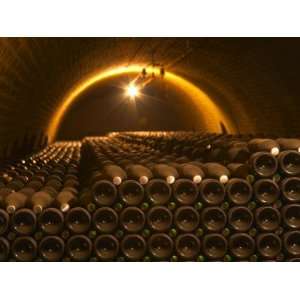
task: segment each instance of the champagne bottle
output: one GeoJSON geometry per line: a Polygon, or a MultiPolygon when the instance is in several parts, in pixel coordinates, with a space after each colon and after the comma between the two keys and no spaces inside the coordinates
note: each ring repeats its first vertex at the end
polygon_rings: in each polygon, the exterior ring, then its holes
{"type": "Polygon", "coordinates": [[[67,190],[63,189],[62,191],[57,194],[56,198],[56,202],[58,205],[61,211],[64,212],[68,211],[77,201],[77,197],[71,192],[67,190]]]}
{"type": "Polygon", "coordinates": [[[151,236],[148,241],[148,248],[153,257],[157,258],[159,260],[165,260],[169,258],[172,254],[173,250],[173,241],[167,234],[163,233],[156,233],[151,236]]]}
{"type": "Polygon", "coordinates": [[[251,228],[253,221],[253,215],[251,211],[251,210],[246,207],[241,206],[239,207],[234,207],[229,210],[228,215],[228,222],[229,224],[234,230],[243,232],[247,231],[251,228]]]}
{"type": "Polygon", "coordinates": [[[111,205],[116,201],[117,197],[117,190],[115,186],[110,182],[106,180],[100,180],[102,181],[98,181],[93,185],[92,189],[95,203],[100,206],[107,206],[111,205]]]}
{"type": "Polygon", "coordinates": [[[55,208],[47,208],[40,214],[38,219],[39,225],[42,231],[47,234],[54,235],[55,235],[59,233],[63,230],[64,224],[64,217],[62,213],[59,210],[55,208]]]}
{"type": "Polygon", "coordinates": [[[176,210],[174,217],[174,222],[179,229],[185,232],[189,232],[193,231],[198,227],[200,219],[198,212],[193,208],[189,206],[182,206],[176,210]]]}
{"type": "Polygon", "coordinates": [[[280,214],[278,210],[272,207],[268,206],[263,206],[265,207],[261,207],[256,210],[255,215],[256,223],[259,228],[264,231],[274,231],[279,227],[281,220],[281,218],[280,214]]]}
{"type": "Polygon", "coordinates": [[[147,219],[149,227],[155,231],[163,232],[169,230],[172,224],[172,220],[173,216],[169,209],[163,206],[153,206],[149,211],[147,217],[147,219]]]}
{"type": "Polygon", "coordinates": [[[102,235],[98,236],[94,243],[95,252],[98,258],[104,261],[111,261],[117,257],[119,250],[119,242],[113,235],[107,234],[102,235]]]}
{"type": "Polygon", "coordinates": [[[29,201],[30,197],[36,192],[35,190],[31,188],[26,187],[16,192],[10,193],[5,199],[7,213],[12,214],[17,210],[21,208],[24,208],[29,201]]]}
{"type": "Polygon", "coordinates": [[[65,223],[68,228],[73,232],[77,234],[81,234],[86,232],[89,230],[91,223],[91,217],[89,213],[86,209],[80,207],[76,207],[69,210],[65,218],[65,223]]]}
{"type": "Polygon", "coordinates": [[[28,235],[32,234],[35,230],[37,221],[36,216],[33,212],[34,211],[25,208],[21,209],[20,209],[13,214],[11,220],[12,226],[15,231],[20,234],[24,235],[28,235]]]}
{"type": "Polygon", "coordinates": [[[254,195],[257,200],[264,205],[268,205],[272,204],[279,198],[280,194],[280,190],[277,184],[273,181],[269,179],[261,179],[256,181],[253,187],[254,195]]]}
{"type": "Polygon", "coordinates": [[[300,152],[300,139],[290,138],[279,138],[275,141],[279,144],[281,151],[288,150],[292,150],[300,152]]]}
{"type": "Polygon", "coordinates": [[[249,163],[252,168],[253,171],[256,176],[264,178],[271,177],[276,173],[278,167],[278,163],[276,158],[274,156],[267,152],[257,152],[253,154],[252,154],[249,160],[249,163]]]}
{"type": "Polygon", "coordinates": [[[217,232],[222,230],[225,226],[227,221],[227,218],[225,213],[221,208],[214,206],[216,207],[208,207],[203,210],[201,217],[202,222],[205,228],[209,231],[217,232]]]}
{"type": "Polygon", "coordinates": [[[244,233],[235,233],[230,237],[229,242],[229,247],[230,251],[236,258],[241,259],[245,259],[249,257],[254,253],[255,249],[255,242],[253,238],[249,235],[244,233]]]}
{"type": "Polygon", "coordinates": [[[24,262],[28,261],[32,261],[36,258],[37,254],[37,244],[35,240],[31,237],[27,236],[23,236],[21,237],[17,237],[13,242],[11,250],[12,254],[16,260],[24,262]]]}
{"type": "Polygon", "coordinates": [[[223,185],[218,180],[214,179],[206,179],[201,182],[199,189],[200,195],[203,200],[209,205],[217,205],[221,204],[224,200],[225,196],[225,189],[223,185]]]}
{"type": "Polygon", "coordinates": [[[297,151],[290,151],[286,150],[288,151],[282,151],[278,157],[279,166],[282,173],[289,176],[296,176],[300,174],[300,153],[297,151]]]}
{"type": "Polygon", "coordinates": [[[55,261],[60,261],[62,258],[64,254],[64,242],[60,237],[56,236],[48,236],[43,238],[39,244],[39,251],[40,255],[44,260],[52,262],[55,261]]]}
{"type": "Polygon", "coordinates": [[[93,223],[96,228],[101,232],[106,233],[110,233],[114,231],[117,228],[118,224],[118,214],[112,208],[108,207],[101,207],[103,208],[99,208],[94,212],[93,217],[93,223]]]}
{"type": "Polygon", "coordinates": [[[153,175],[158,178],[166,180],[167,183],[169,184],[173,184],[175,181],[179,176],[179,175],[176,169],[173,167],[166,164],[155,164],[152,168],[153,175]]]}
{"type": "Polygon", "coordinates": [[[196,184],[192,181],[189,179],[178,179],[173,185],[173,194],[175,198],[180,204],[185,205],[190,205],[194,203],[197,199],[198,195],[198,188],[196,184]]]}
{"type": "Polygon", "coordinates": [[[284,246],[286,250],[290,255],[295,256],[299,256],[300,254],[300,231],[295,230],[293,231],[288,231],[288,232],[284,234],[283,240],[284,246]]]}
{"type": "Polygon", "coordinates": [[[230,171],[232,178],[239,178],[246,179],[250,174],[250,169],[248,164],[240,163],[231,163],[226,166],[229,171],[230,171]]]}
{"type": "Polygon", "coordinates": [[[179,173],[180,177],[185,178],[192,180],[195,184],[199,184],[205,176],[204,171],[198,166],[194,164],[187,163],[183,163],[178,165],[177,169],[179,173]]]}
{"type": "Polygon", "coordinates": [[[110,181],[114,184],[116,185],[120,185],[124,179],[125,180],[127,177],[127,175],[125,171],[120,167],[118,165],[110,164],[111,165],[107,165],[102,168],[101,171],[106,179],[110,181]]]}
{"type": "Polygon", "coordinates": [[[193,260],[199,254],[201,245],[199,240],[194,234],[186,233],[184,234],[180,234],[176,239],[175,245],[176,251],[180,257],[184,260],[193,260]]]}
{"type": "Polygon", "coordinates": [[[122,200],[128,205],[137,205],[141,203],[143,201],[144,197],[144,189],[142,185],[138,182],[134,180],[125,180],[119,187],[119,194],[122,200]]]}
{"type": "Polygon", "coordinates": [[[120,216],[120,222],[123,228],[129,232],[137,232],[142,230],[145,224],[145,216],[142,210],[136,207],[126,207],[122,212],[120,216]]]}
{"type": "Polygon", "coordinates": [[[266,139],[256,138],[257,139],[253,139],[248,142],[248,148],[253,152],[269,152],[271,155],[276,156],[278,155],[280,151],[280,147],[278,143],[274,140],[270,139],[266,139]]]}
{"type": "Polygon", "coordinates": [[[121,248],[122,252],[129,260],[133,261],[137,261],[141,259],[145,254],[146,250],[146,243],[143,237],[139,235],[135,234],[128,234],[130,235],[125,235],[121,243],[121,248]]]}
{"type": "Polygon", "coordinates": [[[282,217],[284,222],[289,228],[294,229],[300,229],[300,205],[298,204],[288,204],[290,205],[285,205],[282,210],[282,217]]]}
{"type": "Polygon", "coordinates": [[[144,185],[148,183],[149,180],[153,178],[153,175],[150,169],[142,165],[138,164],[131,164],[126,167],[126,170],[128,178],[135,180],[137,180],[140,184],[144,185]]]}
{"type": "Polygon", "coordinates": [[[249,183],[249,182],[243,179],[233,178],[234,179],[230,179],[226,186],[226,191],[229,201],[237,205],[244,205],[246,204],[251,200],[252,196],[252,187],[249,183]]]}
{"type": "Polygon", "coordinates": [[[208,256],[210,259],[215,260],[223,258],[227,251],[227,242],[225,238],[220,234],[216,233],[206,234],[203,240],[203,250],[206,256],[208,256]]]}
{"type": "Polygon", "coordinates": [[[276,234],[272,233],[265,233],[257,235],[256,244],[257,249],[261,256],[262,256],[267,259],[272,259],[274,258],[280,253],[282,245],[281,240],[276,234]]]}
{"type": "Polygon", "coordinates": [[[70,256],[72,260],[77,261],[87,261],[89,258],[92,252],[92,243],[90,239],[87,236],[83,235],[74,235],[68,239],[66,246],[66,251],[69,256],[70,256]]]}
{"type": "Polygon", "coordinates": [[[206,163],[203,165],[206,176],[206,177],[219,180],[222,184],[226,184],[230,177],[230,173],[228,169],[224,166],[218,163],[209,162],[211,163],[206,163]]]}
{"type": "Polygon", "coordinates": [[[166,204],[170,200],[172,193],[172,192],[171,188],[169,184],[163,180],[159,179],[153,179],[149,181],[149,182],[146,186],[146,192],[148,199],[156,205],[162,205],[166,204]]]}

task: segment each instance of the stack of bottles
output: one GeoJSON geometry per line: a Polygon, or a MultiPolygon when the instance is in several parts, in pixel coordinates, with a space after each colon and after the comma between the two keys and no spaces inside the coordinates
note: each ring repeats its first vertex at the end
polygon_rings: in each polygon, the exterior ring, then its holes
{"type": "Polygon", "coordinates": [[[205,134],[197,132],[118,132],[99,137],[88,137],[79,142],[61,142],[50,145],[42,151],[24,159],[3,166],[1,173],[0,192],[0,260],[31,261],[35,260],[50,261],[300,261],[300,139],[245,135],[205,134]]]}

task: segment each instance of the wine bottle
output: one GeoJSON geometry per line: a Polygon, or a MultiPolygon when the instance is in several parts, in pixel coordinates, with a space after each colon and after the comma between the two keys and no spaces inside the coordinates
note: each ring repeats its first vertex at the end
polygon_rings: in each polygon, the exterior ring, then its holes
{"type": "Polygon", "coordinates": [[[175,181],[179,176],[179,175],[176,169],[173,167],[166,164],[162,164],[155,164],[152,168],[153,175],[158,178],[166,180],[167,183],[169,184],[173,184],[175,181]]]}
{"type": "Polygon", "coordinates": [[[205,228],[209,231],[217,232],[222,230],[225,226],[227,221],[227,218],[225,212],[220,208],[216,206],[214,207],[208,207],[204,209],[201,215],[202,224],[203,224],[205,228]]]}
{"type": "Polygon", "coordinates": [[[276,234],[272,233],[264,233],[258,235],[256,241],[256,247],[261,256],[267,259],[272,259],[274,258],[280,253],[282,245],[281,240],[276,234]]]}
{"type": "Polygon", "coordinates": [[[205,163],[203,166],[206,177],[219,180],[222,184],[226,184],[230,177],[230,173],[228,169],[224,166],[218,163],[208,162],[210,163],[205,163]]]}
{"type": "Polygon", "coordinates": [[[284,206],[281,213],[282,213],[282,217],[284,222],[289,228],[294,229],[300,229],[300,205],[298,204],[290,204],[284,206]]]}
{"type": "Polygon", "coordinates": [[[217,205],[221,204],[224,200],[225,196],[225,190],[224,185],[219,182],[218,180],[214,179],[204,179],[201,183],[199,187],[199,192],[202,199],[209,205],[217,205]]]}
{"type": "Polygon", "coordinates": [[[146,250],[146,243],[144,239],[141,235],[133,234],[128,234],[130,235],[125,235],[121,243],[121,250],[124,255],[130,260],[133,261],[137,261],[141,259],[145,254],[146,250]]]}
{"type": "Polygon", "coordinates": [[[125,180],[119,187],[119,194],[122,200],[128,205],[136,205],[140,204],[143,201],[144,197],[144,189],[142,185],[137,181],[133,180],[125,180]]]}
{"type": "Polygon", "coordinates": [[[169,230],[172,224],[173,215],[170,211],[170,210],[163,206],[153,206],[149,211],[147,215],[147,219],[149,227],[153,230],[156,231],[163,232],[169,230]]]}
{"type": "Polygon", "coordinates": [[[107,206],[111,205],[116,201],[117,197],[117,190],[115,186],[110,182],[106,180],[100,180],[102,181],[97,181],[92,187],[93,194],[95,203],[100,206],[107,206]]]}
{"type": "Polygon", "coordinates": [[[193,231],[198,227],[200,219],[198,212],[193,208],[189,206],[182,206],[176,210],[174,217],[174,222],[179,229],[185,232],[191,232],[193,231]]]}
{"type": "Polygon", "coordinates": [[[35,231],[36,227],[37,220],[35,215],[32,210],[25,208],[23,208],[18,210],[12,215],[11,219],[11,223],[14,230],[19,234],[25,235],[29,235],[33,233],[35,231]]]}
{"type": "Polygon", "coordinates": [[[64,254],[64,242],[60,237],[56,236],[48,236],[43,238],[39,244],[39,251],[40,255],[44,260],[52,262],[61,260],[64,254]]]}
{"type": "Polygon", "coordinates": [[[289,231],[283,235],[285,236],[283,238],[284,247],[289,254],[293,256],[299,256],[300,254],[300,231],[295,230],[293,231],[289,231]]]}
{"type": "Polygon", "coordinates": [[[199,254],[200,250],[200,245],[201,247],[200,241],[194,234],[186,233],[184,234],[180,234],[176,239],[175,245],[176,251],[180,257],[184,260],[193,260],[199,254]]]}
{"type": "Polygon", "coordinates": [[[267,152],[257,152],[253,154],[252,154],[249,160],[249,163],[252,168],[253,171],[256,176],[264,178],[271,177],[276,173],[278,167],[278,163],[276,158],[274,156],[267,152]]]}
{"type": "Polygon", "coordinates": [[[269,205],[272,204],[279,198],[280,194],[280,190],[278,186],[273,180],[267,179],[260,179],[255,182],[253,188],[255,198],[261,203],[265,205],[269,205]]]}
{"type": "Polygon", "coordinates": [[[150,169],[142,165],[138,164],[130,164],[132,165],[128,165],[125,169],[127,173],[128,178],[131,179],[138,181],[139,183],[143,185],[147,184],[149,180],[153,178],[153,175],[150,169]]]}
{"type": "Polygon", "coordinates": [[[149,182],[146,186],[146,192],[148,199],[156,205],[162,205],[166,204],[170,200],[172,193],[171,187],[168,183],[161,179],[153,179],[149,181],[149,182]]]}
{"type": "Polygon", "coordinates": [[[105,165],[101,170],[101,171],[106,179],[110,181],[114,184],[116,185],[120,185],[124,179],[125,180],[127,178],[127,174],[126,173],[120,166],[112,164],[108,164],[110,165],[105,165]]]}
{"type": "Polygon", "coordinates": [[[136,207],[126,207],[122,212],[120,216],[120,222],[123,228],[129,232],[136,232],[140,231],[144,228],[145,222],[145,216],[142,210],[136,207]]]}
{"type": "Polygon", "coordinates": [[[59,233],[63,230],[64,224],[64,217],[62,213],[58,209],[54,208],[47,208],[40,214],[38,219],[39,225],[43,232],[47,234],[54,235],[59,233]]]}
{"type": "Polygon", "coordinates": [[[229,247],[230,251],[236,258],[240,259],[244,259],[248,258],[254,253],[255,249],[255,242],[253,238],[249,235],[244,233],[235,233],[230,237],[229,242],[229,247]]]}
{"type": "Polygon", "coordinates": [[[151,236],[148,240],[148,248],[151,255],[159,260],[165,260],[169,258],[172,254],[173,250],[173,241],[167,234],[163,233],[158,233],[151,235],[151,236]]]}
{"type": "Polygon", "coordinates": [[[77,234],[81,234],[86,232],[89,230],[91,223],[91,218],[90,213],[85,209],[80,207],[76,207],[69,210],[65,218],[65,223],[68,228],[73,232],[77,234]]]}
{"type": "Polygon", "coordinates": [[[104,234],[97,237],[94,243],[95,252],[98,258],[99,258],[104,261],[111,261],[117,257],[119,250],[119,241],[112,235],[108,234],[104,234]]]}
{"type": "Polygon", "coordinates": [[[252,187],[249,183],[249,182],[243,179],[234,178],[229,180],[226,186],[226,191],[229,201],[237,205],[244,205],[248,203],[251,199],[252,197],[252,187]]]}
{"type": "Polygon", "coordinates": [[[281,218],[279,211],[275,208],[268,206],[263,206],[265,207],[260,207],[256,210],[255,215],[256,223],[259,228],[264,231],[274,231],[280,226],[281,218]]]}
{"type": "Polygon", "coordinates": [[[266,139],[256,138],[257,139],[253,139],[248,142],[248,148],[249,148],[251,152],[269,152],[271,155],[276,156],[278,155],[280,151],[280,147],[278,143],[274,140],[270,139],[266,139]]]}
{"type": "Polygon", "coordinates": [[[173,185],[173,194],[175,198],[180,204],[185,205],[190,205],[194,203],[197,199],[199,191],[197,186],[194,182],[189,179],[178,179],[173,185]]]}
{"type": "Polygon", "coordinates": [[[74,235],[68,239],[66,246],[66,250],[67,254],[71,257],[72,260],[77,261],[86,261],[90,258],[92,251],[92,243],[90,239],[87,236],[83,235],[74,235]]]}
{"type": "Polygon", "coordinates": [[[223,258],[227,251],[227,240],[220,234],[216,233],[212,233],[204,236],[203,243],[203,251],[207,257],[208,257],[213,260],[215,260],[223,258]]]}
{"type": "Polygon", "coordinates": [[[281,172],[286,175],[291,176],[296,176],[300,174],[300,153],[297,151],[290,151],[286,150],[288,151],[283,151],[279,154],[278,159],[279,164],[281,172]]]}
{"type": "Polygon", "coordinates": [[[26,262],[32,261],[36,258],[37,254],[37,244],[35,240],[31,237],[27,236],[23,236],[21,237],[17,237],[14,241],[11,248],[12,255],[19,261],[26,262]]]}
{"type": "Polygon", "coordinates": [[[246,208],[248,207],[238,206],[240,207],[234,207],[229,210],[228,215],[228,222],[229,224],[234,230],[243,232],[247,231],[251,228],[253,221],[253,215],[250,209],[246,208]]]}
{"type": "Polygon", "coordinates": [[[98,208],[93,214],[93,223],[96,228],[101,232],[106,233],[110,233],[114,231],[117,228],[118,224],[118,214],[112,208],[108,207],[101,207],[103,208],[98,208]]]}

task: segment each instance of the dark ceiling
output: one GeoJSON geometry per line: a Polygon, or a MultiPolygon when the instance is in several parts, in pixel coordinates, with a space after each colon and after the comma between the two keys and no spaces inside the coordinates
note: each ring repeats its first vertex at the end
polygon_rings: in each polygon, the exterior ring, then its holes
{"type": "MultiPolygon", "coordinates": [[[[0,139],[3,145],[23,136],[27,132],[33,133],[45,130],[52,115],[66,94],[83,78],[98,69],[104,69],[115,64],[151,63],[152,59],[167,66],[172,71],[185,77],[203,89],[223,109],[228,113],[240,132],[255,131],[279,134],[297,134],[300,130],[299,118],[300,114],[300,82],[298,74],[300,50],[300,39],[294,38],[0,38],[0,139]]],[[[90,91],[83,97],[86,101],[79,101],[70,111],[63,122],[58,137],[63,138],[77,138],[87,134],[95,134],[117,129],[138,129],[141,123],[141,129],[193,129],[193,121],[186,119],[188,108],[181,109],[171,108],[169,101],[158,101],[157,112],[166,117],[155,117],[155,109],[148,106],[146,113],[136,122],[119,122],[118,126],[114,126],[122,114],[123,110],[113,110],[109,106],[117,96],[116,88],[103,87],[90,91]],[[95,107],[100,111],[105,111],[106,115],[95,121],[95,107]],[[80,126],[79,119],[83,116],[91,116],[84,125],[80,126]],[[94,101],[98,96],[107,99],[99,103],[94,101]],[[110,118],[107,111],[112,111],[110,118]]],[[[163,93],[153,87],[149,92],[159,99],[163,93]]],[[[174,99],[174,103],[179,100],[171,93],[168,99],[174,99]]]]}

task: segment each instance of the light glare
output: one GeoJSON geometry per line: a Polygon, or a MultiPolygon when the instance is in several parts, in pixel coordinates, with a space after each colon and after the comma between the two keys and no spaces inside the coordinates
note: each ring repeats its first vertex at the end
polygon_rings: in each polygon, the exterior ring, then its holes
{"type": "Polygon", "coordinates": [[[136,98],[134,97],[138,96],[139,90],[138,92],[138,88],[135,85],[131,84],[130,84],[127,89],[127,92],[128,96],[132,97],[130,98],[136,98]]]}

